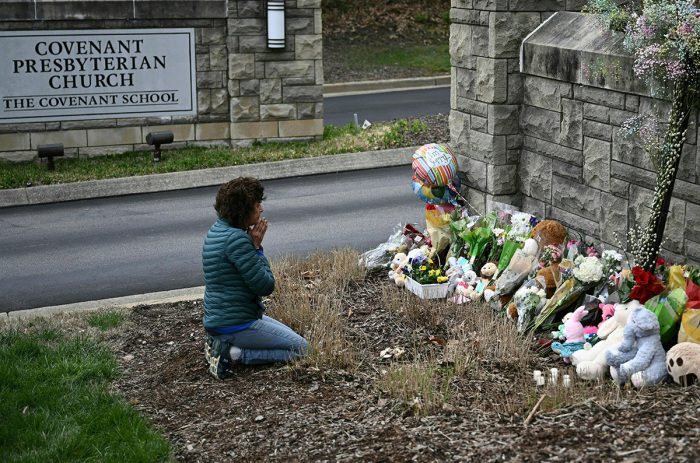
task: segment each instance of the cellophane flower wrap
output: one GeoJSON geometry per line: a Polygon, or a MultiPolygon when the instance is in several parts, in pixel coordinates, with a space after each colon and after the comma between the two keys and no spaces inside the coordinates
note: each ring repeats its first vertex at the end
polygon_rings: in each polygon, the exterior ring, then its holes
{"type": "Polygon", "coordinates": [[[677,338],[680,326],[681,317],[686,305],[688,298],[684,290],[680,288],[677,288],[666,295],[665,293],[656,295],[645,302],[645,307],[656,315],[659,321],[659,334],[663,345],[677,338]]]}
{"type": "Polygon", "coordinates": [[[561,250],[557,246],[551,245],[546,245],[542,250],[539,260],[539,267],[544,268],[549,266],[562,260],[563,254],[561,250]]]}
{"type": "Polygon", "coordinates": [[[507,269],[516,251],[522,247],[522,245],[529,236],[532,228],[537,222],[535,217],[529,214],[520,212],[515,212],[509,218],[510,223],[505,228],[503,248],[498,263],[498,272],[500,274],[507,269]]]}
{"type": "Polygon", "coordinates": [[[589,257],[579,254],[574,261],[576,265],[567,277],[557,289],[552,297],[548,300],[532,323],[531,327],[533,331],[538,329],[546,320],[555,314],[569,307],[577,301],[581,295],[586,294],[595,287],[597,283],[601,282],[605,276],[603,271],[604,265],[601,259],[593,256],[589,257]]]}
{"type": "Polygon", "coordinates": [[[492,234],[492,228],[478,227],[473,230],[473,231],[465,233],[462,237],[470,246],[468,254],[469,258],[475,258],[481,256],[485,249],[486,245],[490,242],[492,234]]]}
{"type": "Polygon", "coordinates": [[[518,332],[523,332],[530,323],[532,319],[542,307],[546,301],[546,292],[536,284],[528,287],[524,284],[515,294],[513,300],[518,314],[517,327],[518,332]]]}
{"type": "Polygon", "coordinates": [[[500,275],[496,281],[495,288],[495,296],[501,296],[511,294],[517,289],[528,276],[535,264],[535,256],[529,256],[522,252],[519,248],[515,253],[508,266],[500,275]]]}

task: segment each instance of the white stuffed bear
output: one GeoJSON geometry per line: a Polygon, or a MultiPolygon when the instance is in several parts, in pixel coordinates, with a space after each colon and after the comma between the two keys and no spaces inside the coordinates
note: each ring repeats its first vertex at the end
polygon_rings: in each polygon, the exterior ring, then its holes
{"type": "Polygon", "coordinates": [[[455,295],[451,300],[454,302],[459,304],[472,301],[477,299],[480,295],[474,289],[478,277],[473,270],[467,270],[456,287],[455,295]]]}
{"type": "Polygon", "coordinates": [[[392,270],[388,274],[389,278],[393,280],[397,285],[401,287],[405,285],[405,278],[403,274],[402,268],[408,263],[408,258],[406,254],[402,253],[397,253],[390,264],[392,270]]]}
{"type": "Polygon", "coordinates": [[[578,376],[585,380],[603,379],[610,369],[605,358],[605,351],[619,345],[623,339],[623,332],[631,312],[634,308],[643,306],[637,300],[633,300],[627,303],[615,305],[615,314],[610,318],[602,323],[597,333],[600,340],[589,349],[584,348],[573,353],[570,358],[572,363],[576,367],[578,376]]]}

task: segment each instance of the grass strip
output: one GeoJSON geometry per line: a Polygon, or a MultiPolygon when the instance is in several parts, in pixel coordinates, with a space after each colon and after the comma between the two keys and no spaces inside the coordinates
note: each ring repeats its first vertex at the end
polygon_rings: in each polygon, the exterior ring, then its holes
{"type": "Polygon", "coordinates": [[[374,49],[369,49],[361,47],[352,47],[347,52],[348,60],[350,67],[363,69],[381,66],[391,66],[426,69],[434,73],[449,73],[451,69],[449,45],[445,44],[435,44],[408,48],[394,47],[374,49]]]}
{"type": "Polygon", "coordinates": [[[119,374],[116,359],[104,346],[84,336],[70,337],[44,320],[38,319],[23,326],[7,328],[0,332],[0,443],[3,461],[24,462],[51,461],[150,462],[169,461],[171,457],[169,443],[146,422],[123,398],[108,392],[109,383],[119,374]]]}
{"type": "Polygon", "coordinates": [[[8,189],[51,184],[61,184],[84,181],[137,176],[285,160],[394,148],[402,145],[405,132],[421,133],[426,131],[426,125],[417,120],[412,125],[403,119],[391,125],[374,125],[365,130],[356,131],[353,124],[337,127],[331,125],[324,127],[323,139],[319,141],[283,143],[255,143],[250,147],[243,148],[186,146],[182,148],[164,150],[161,162],[154,164],[152,151],[132,152],[89,158],[60,158],[55,160],[55,171],[49,171],[43,163],[35,161],[2,164],[0,171],[0,189],[8,189]]]}

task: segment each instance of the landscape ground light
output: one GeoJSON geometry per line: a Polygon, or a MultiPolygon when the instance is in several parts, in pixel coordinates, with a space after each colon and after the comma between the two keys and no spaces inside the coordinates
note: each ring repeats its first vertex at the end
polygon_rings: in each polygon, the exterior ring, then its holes
{"type": "Polygon", "coordinates": [[[55,168],[53,157],[60,157],[64,155],[64,146],[61,142],[57,144],[50,144],[40,145],[37,147],[38,153],[39,158],[47,158],[48,160],[47,169],[52,172],[55,168]]]}
{"type": "Polygon", "coordinates": [[[167,144],[172,143],[174,139],[174,135],[172,131],[164,131],[160,132],[149,132],[146,137],[147,144],[155,146],[154,155],[154,162],[160,162],[161,158],[161,151],[160,146],[163,144],[167,144]]]}

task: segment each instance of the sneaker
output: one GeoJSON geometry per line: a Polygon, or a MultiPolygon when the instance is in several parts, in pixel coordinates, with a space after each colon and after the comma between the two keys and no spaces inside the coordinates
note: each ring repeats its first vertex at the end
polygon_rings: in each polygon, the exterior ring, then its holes
{"type": "Polygon", "coordinates": [[[230,368],[232,363],[229,351],[231,346],[227,343],[213,338],[207,334],[207,337],[204,350],[206,359],[209,366],[209,372],[214,378],[222,380],[229,378],[231,374],[230,368]]]}

